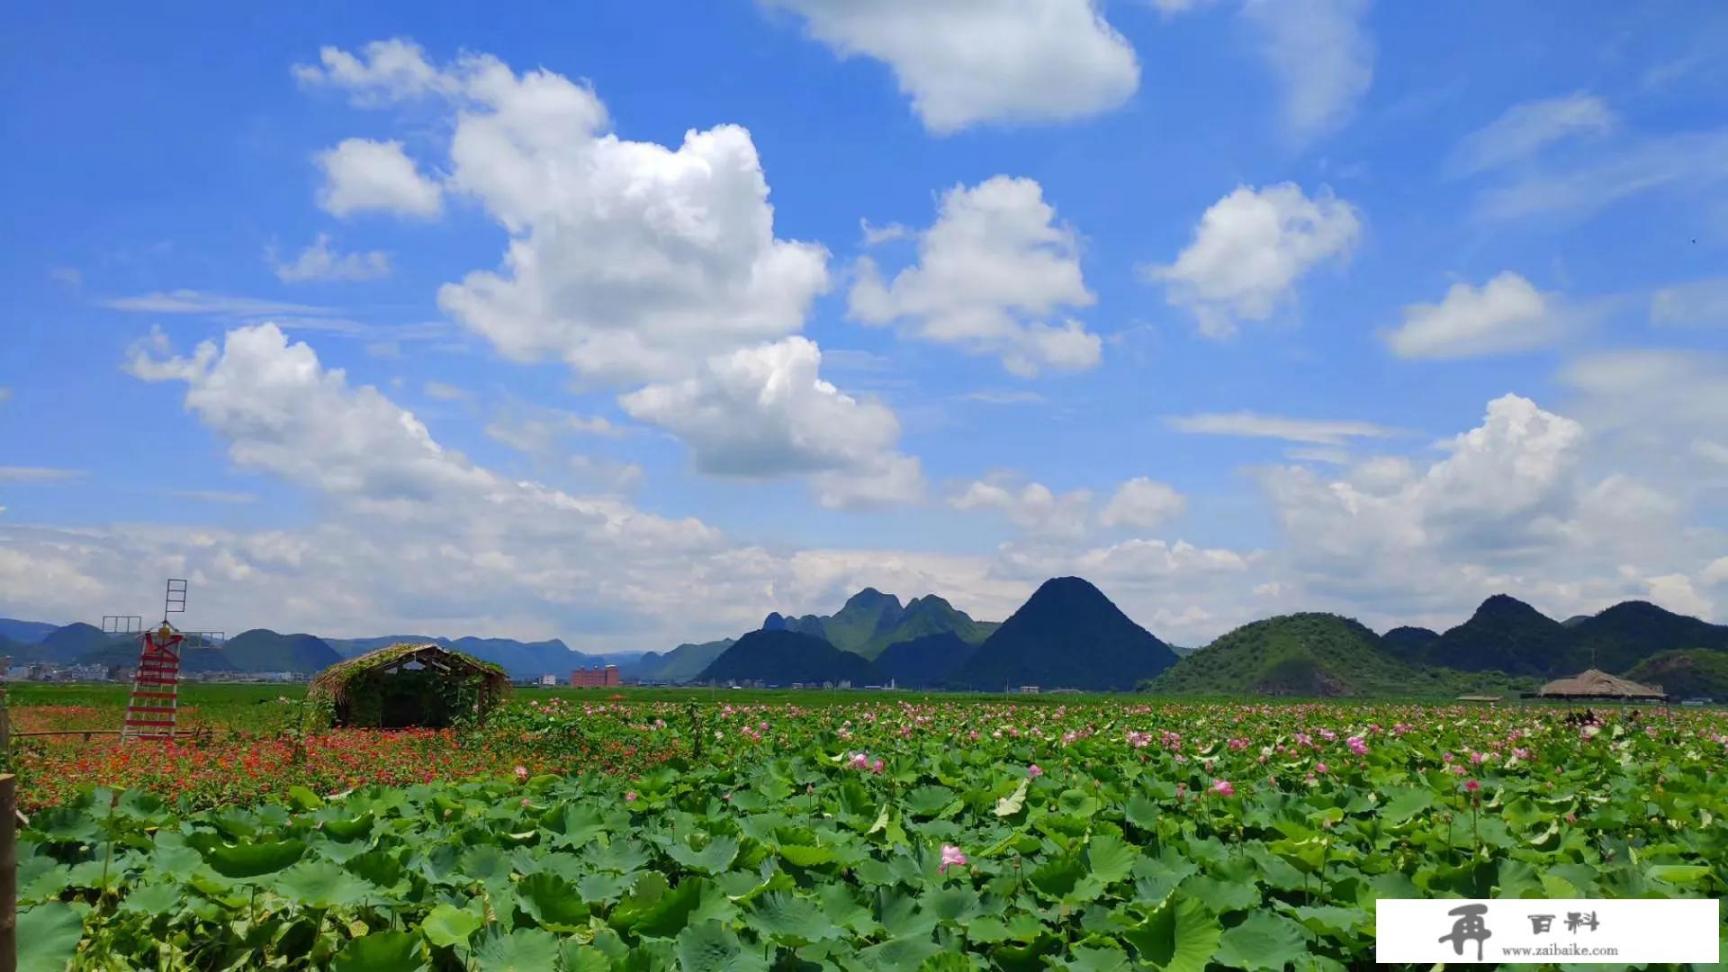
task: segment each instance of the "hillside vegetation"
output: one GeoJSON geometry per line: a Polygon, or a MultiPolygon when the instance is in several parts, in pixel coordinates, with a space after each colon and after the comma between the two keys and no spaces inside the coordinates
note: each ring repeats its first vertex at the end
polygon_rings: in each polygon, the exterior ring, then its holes
{"type": "Polygon", "coordinates": [[[1240,627],[1185,658],[1145,687],[1159,694],[1206,695],[1253,695],[1294,697],[1445,696],[1474,691],[1512,691],[1523,684],[1500,676],[1469,674],[1406,663],[1385,650],[1376,634],[1355,620],[1325,613],[1301,613],[1263,620],[1240,627]]]}
{"type": "Polygon", "coordinates": [[[1728,699],[1728,652],[1705,649],[1665,651],[1642,661],[1627,672],[1627,677],[1641,684],[1659,686],[1673,698],[1683,699],[1700,697],[1721,700],[1728,699]]]}

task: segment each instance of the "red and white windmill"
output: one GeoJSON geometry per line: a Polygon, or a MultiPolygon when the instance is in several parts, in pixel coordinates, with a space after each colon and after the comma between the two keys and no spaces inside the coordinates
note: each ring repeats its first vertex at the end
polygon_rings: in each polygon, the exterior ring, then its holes
{"type": "Polygon", "coordinates": [[[189,635],[178,631],[168,620],[168,615],[186,611],[187,580],[170,578],[166,583],[163,618],[159,628],[139,633],[137,616],[105,616],[104,628],[114,627],[116,634],[138,633],[141,648],[122,731],[122,739],[172,739],[176,730],[180,678],[183,648],[198,644],[213,645],[225,640],[220,632],[195,632],[189,635]]]}

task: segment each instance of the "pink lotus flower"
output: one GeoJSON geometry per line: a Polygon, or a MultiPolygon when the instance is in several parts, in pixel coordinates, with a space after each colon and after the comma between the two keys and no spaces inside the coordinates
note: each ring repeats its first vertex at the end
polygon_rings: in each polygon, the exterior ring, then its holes
{"type": "Polygon", "coordinates": [[[525,782],[529,776],[529,772],[524,765],[517,765],[514,769],[514,773],[518,781],[525,782]]]}
{"type": "Polygon", "coordinates": [[[864,753],[860,752],[853,755],[850,761],[851,768],[862,770],[868,770],[870,766],[870,762],[868,756],[864,753]]]}
{"type": "Polygon", "coordinates": [[[1469,779],[1464,784],[1464,789],[1468,792],[1474,793],[1480,790],[1480,785],[1478,781],[1474,779],[1469,779]]]}
{"type": "Polygon", "coordinates": [[[1317,762],[1314,767],[1314,771],[1318,774],[1324,775],[1328,773],[1329,769],[1326,763],[1322,762],[1317,762]]]}
{"type": "Polygon", "coordinates": [[[1352,736],[1347,739],[1347,746],[1355,755],[1366,755],[1369,749],[1361,736],[1352,736]]]}
{"type": "Polygon", "coordinates": [[[1214,782],[1211,788],[1212,792],[1223,797],[1231,797],[1235,795],[1235,788],[1229,781],[1220,779],[1214,782]]]}
{"type": "Polygon", "coordinates": [[[884,771],[885,763],[883,759],[879,757],[874,760],[871,766],[871,772],[879,775],[884,771]]]}
{"type": "Polygon", "coordinates": [[[1036,764],[1030,764],[1027,769],[1027,774],[1029,778],[1037,778],[1044,775],[1044,771],[1036,764]]]}
{"type": "Polygon", "coordinates": [[[634,790],[625,792],[624,798],[626,802],[635,802],[639,796],[634,790]]]}
{"type": "Polygon", "coordinates": [[[941,860],[938,869],[940,873],[945,873],[949,867],[967,867],[968,859],[960,849],[954,845],[944,844],[941,849],[941,860]]]}

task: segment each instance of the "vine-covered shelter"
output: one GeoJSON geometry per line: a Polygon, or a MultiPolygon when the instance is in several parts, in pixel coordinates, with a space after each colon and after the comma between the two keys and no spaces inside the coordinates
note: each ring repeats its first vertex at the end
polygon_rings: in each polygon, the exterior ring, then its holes
{"type": "Polygon", "coordinates": [[[371,651],[328,667],[311,681],[308,698],[330,704],[333,725],[370,728],[447,727],[465,717],[483,717],[502,699],[509,687],[509,677],[502,667],[432,643],[417,644],[403,643],[371,651]]]}

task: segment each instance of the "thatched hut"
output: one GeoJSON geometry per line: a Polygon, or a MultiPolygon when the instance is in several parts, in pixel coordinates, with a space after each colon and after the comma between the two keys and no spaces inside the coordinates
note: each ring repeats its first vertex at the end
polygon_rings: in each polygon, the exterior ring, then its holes
{"type": "Polygon", "coordinates": [[[1656,701],[1666,700],[1666,695],[1660,686],[1647,686],[1591,668],[1581,674],[1548,682],[1536,693],[1538,697],[1569,700],[1656,701]]]}
{"type": "Polygon", "coordinates": [[[333,726],[388,728],[449,726],[466,715],[485,716],[503,697],[509,687],[509,677],[502,667],[432,643],[418,644],[405,643],[382,648],[330,666],[312,680],[308,697],[330,702],[333,726]]]}

